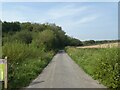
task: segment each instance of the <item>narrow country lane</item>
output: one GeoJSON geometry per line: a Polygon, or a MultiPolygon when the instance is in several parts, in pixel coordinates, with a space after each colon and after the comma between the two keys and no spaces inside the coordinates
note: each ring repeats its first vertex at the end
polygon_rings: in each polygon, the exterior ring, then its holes
{"type": "Polygon", "coordinates": [[[104,88],[106,87],[100,84],[95,80],[94,80],[81,69],[68,55],[68,54],[63,51],[61,52],[60,52],[54,56],[53,60],[51,62],[43,71],[36,79],[31,82],[31,84],[26,88],[104,88]]]}

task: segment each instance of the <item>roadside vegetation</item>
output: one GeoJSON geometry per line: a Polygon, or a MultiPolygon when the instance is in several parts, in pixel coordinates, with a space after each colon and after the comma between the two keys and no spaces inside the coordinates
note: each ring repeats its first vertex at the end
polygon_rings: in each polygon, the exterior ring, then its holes
{"type": "Polygon", "coordinates": [[[33,79],[37,77],[52,59],[54,55],[59,49],[63,48],[68,45],[71,46],[77,46],[82,45],[82,42],[80,40],[67,36],[61,27],[57,26],[54,24],[47,24],[49,23],[42,24],[26,22],[25,23],[15,22],[2,22],[2,57],[3,59],[6,55],[8,58],[8,88],[12,90],[18,88],[24,87],[28,85],[33,79]]]}
{"type": "MultiPolygon", "coordinates": [[[[91,41],[82,42],[79,40],[75,38],[73,38],[69,36],[63,31],[61,27],[54,24],[46,23],[42,24],[38,23],[34,23],[26,22],[22,23],[18,22],[4,22],[0,21],[1,24],[2,22],[2,52],[1,54],[3,59],[6,55],[8,58],[8,88],[12,90],[18,88],[24,87],[28,85],[33,79],[37,77],[48,64],[52,59],[58,50],[63,49],[67,46],[77,46],[75,47],[93,44],[97,44],[97,41],[89,40],[91,41]]],[[[71,48],[67,47],[66,49],[70,56],[88,73],[94,78],[99,80],[101,82],[107,86],[112,88],[117,87],[118,87],[120,83],[118,81],[119,76],[118,73],[118,65],[118,57],[117,59],[118,53],[116,48],[106,49],[83,49],[71,48]]],[[[99,43],[103,42],[104,43],[107,41],[98,41],[99,43]]],[[[112,41],[108,41],[111,42],[113,42],[112,41]]]]}
{"type": "Polygon", "coordinates": [[[90,75],[95,79],[109,88],[120,88],[120,60],[120,56],[118,55],[120,51],[120,48],[115,47],[111,48],[78,48],[72,47],[68,47],[67,46],[66,51],[77,64],[82,68],[83,68],[84,71],[90,75]]]}

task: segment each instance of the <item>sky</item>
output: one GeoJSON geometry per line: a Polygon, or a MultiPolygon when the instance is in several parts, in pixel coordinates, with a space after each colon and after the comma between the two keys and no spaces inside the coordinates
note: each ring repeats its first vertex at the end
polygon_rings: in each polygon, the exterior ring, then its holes
{"type": "Polygon", "coordinates": [[[4,21],[13,21],[28,22],[47,23],[45,22],[54,23],[62,27],[62,28],[66,33],[68,35],[81,40],[105,40],[118,39],[118,3],[116,2],[3,2],[2,5],[2,15],[0,15],[1,20],[4,21]]]}
{"type": "Polygon", "coordinates": [[[0,0],[0,1],[5,2],[119,2],[119,0],[0,0]]]}

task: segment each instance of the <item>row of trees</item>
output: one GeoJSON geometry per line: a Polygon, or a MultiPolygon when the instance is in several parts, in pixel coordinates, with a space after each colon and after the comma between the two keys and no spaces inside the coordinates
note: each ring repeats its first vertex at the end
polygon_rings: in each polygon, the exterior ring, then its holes
{"type": "Polygon", "coordinates": [[[62,48],[66,46],[75,46],[90,45],[101,44],[115,42],[119,42],[116,40],[104,40],[100,41],[90,40],[81,42],[81,41],[75,38],[73,38],[67,35],[66,34],[62,29],[61,27],[54,25],[56,24],[43,23],[45,24],[33,23],[27,22],[23,23],[17,22],[8,22],[4,21],[6,22],[2,22],[2,30],[3,34],[2,32],[3,38],[3,45],[6,42],[18,40],[20,40],[20,41],[25,43],[28,44],[32,43],[32,42],[36,44],[38,48],[41,44],[47,45],[46,46],[46,48],[52,49],[52,48],[56,49],[54,48],[62,48]]]}
{"type": "Polygon", "coordinates": [[[88,41],[83,41],[83,45],[93,45],[100,44],[111,43],[120,42],[120,40],[103,40],[99,41],[91,40],[86,40],[88,41]]]}
{"type": "Polygon", "coordinates": [[[61,27],[57,26],[54,24],[45,23],[43,24],[33,23],[27,22],[23,23],[17,22],[2,22],[3,42],[3,46],[5,42],[7,42],[18,41],[18,40],[26,44],[35,43],[33,44],[37,46],[38,47],[39,47],[43,45],[45,45],[45,47],[47,50],[51,49],[62,48],[66,46],[78,46],[83,45],[81,41],[77,39],[71,37],[67,35],[66,34],[62,29],[61,27]]]}

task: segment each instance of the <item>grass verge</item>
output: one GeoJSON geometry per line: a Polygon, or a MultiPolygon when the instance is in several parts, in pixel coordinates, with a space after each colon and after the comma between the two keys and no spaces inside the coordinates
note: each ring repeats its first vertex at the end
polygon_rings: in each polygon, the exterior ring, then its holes
{"type": "Polygon", "coordinates": [[[120,49],[116,48],[103,48],[95,49],[97,48],[89,49],[91,48],[87,49],[81,49],[69,47],[68,48],[67,46],[66,51],[71,57],[79,66],[83,68],[84,71],[90,75],[95,79],[96,79],[103,84],[109,88],[120,88],[120,58],[119,60],[120,56],[118,55],[120,50],[120,49]]]}

